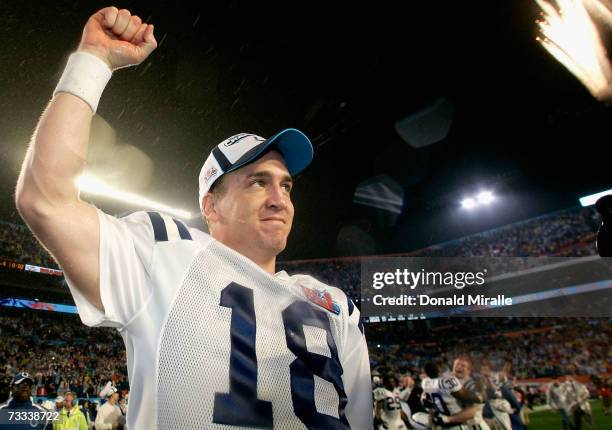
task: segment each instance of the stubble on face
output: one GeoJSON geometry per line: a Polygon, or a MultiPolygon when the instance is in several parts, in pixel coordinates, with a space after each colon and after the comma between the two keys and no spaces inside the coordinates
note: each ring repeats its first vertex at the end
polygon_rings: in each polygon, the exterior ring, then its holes
{"type": "Polygon", "coordinates": [[[285,248],[292,225],[294,210],[290,196],[292,181],[281,155],[275,151],[270,151],[260,159],[234,172],[228,174],[224,179],[222,194],[218,196],[216,203],[218,219],[213,228],[213,236],[221,242],[254,260],[260,256],[275,256],[285,248]]]}

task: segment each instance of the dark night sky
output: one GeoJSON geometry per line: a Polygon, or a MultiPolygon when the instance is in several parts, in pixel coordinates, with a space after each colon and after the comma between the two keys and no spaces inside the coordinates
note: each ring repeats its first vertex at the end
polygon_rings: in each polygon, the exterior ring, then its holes
{"type": "MultiPolygon", "coordinates": [[[[405,251],[577,204],[577,196],[610,188],[608,129],[610,108],[598,102],[535,42],[537,10],[534,2],[501,0],[493,2],[412,2],[321,5],[310,2],[221,2],[192,5],[158,1],[117,3],[155,24],[159,48],[140,67],[116,71],[97,111],[116,131],[118,140],[138,148],[154,161],[153,178],[138,192],[169,204],[197,211],[197,174],[211,146],[232,134],[247,131],[267,136],[287,126],[301,129],[314,141],[315,163],[296,180],[294,230],[282,259],[326,257],[338,255],[405,251]],[[454,106],[454,117],[447,138],[429,147],[413,150],[394,130],[394,122],[418,111],[442,96],[454,106]],[[389,176],[404,188],[406,202],[403,213],[393,226],[376,213],[351,202],[357,183],[382,173],[389,176]],[[458,205],[464,194],[490,187],[501,197],[489,210],[467,215],[458,205]]],[[[0,14],[0,168],[1,219],[17,220],[12,197],[17,173],[31,133],[59,77],[68,54],[76,48],[85,19],[107,3],[57,1],[38,4],[4,0],[0,14]]],[[[113,214],[138,209],[94,199],[97,205],[113,214]]]]}

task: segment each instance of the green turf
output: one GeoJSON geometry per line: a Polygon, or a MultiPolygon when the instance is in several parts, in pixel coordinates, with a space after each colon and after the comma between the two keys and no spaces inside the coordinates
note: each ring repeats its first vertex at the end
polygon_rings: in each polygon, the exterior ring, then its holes
{"type": "MultiPolygon", "coordinates": [[[[559,413],[548,410],[545,411],[535,412],[530,415],[530,419],[529,430],[562,430],[561,417],[559,413]]],[[[591,402],[595,423],[598,430],[612,430],[612,414],[604,416],[600,399],[591,402]]],[[[582,429],[584,430],[588,430],[589,428],[583,418],[582,429]]]]}

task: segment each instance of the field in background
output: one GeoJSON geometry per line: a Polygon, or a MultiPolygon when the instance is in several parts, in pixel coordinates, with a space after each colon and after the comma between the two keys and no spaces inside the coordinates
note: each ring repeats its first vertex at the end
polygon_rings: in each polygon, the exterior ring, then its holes
{"type": "MultiPolygon", "coordinates": [[[[559,430],[563,428],[561,422],[561,416],[558,412],[549,410],[542,410],[544,411],[533,412],[530,416],[529,430],[559,430]]],[[[595,423],[598,430],[608,430],[612,429],[612,415],[608,414],[606,417],[603,413],[601,400],[591,401],[595,423]]],[[[587,430],[590,428],[583,418],[582,429],[587,430]]]]}

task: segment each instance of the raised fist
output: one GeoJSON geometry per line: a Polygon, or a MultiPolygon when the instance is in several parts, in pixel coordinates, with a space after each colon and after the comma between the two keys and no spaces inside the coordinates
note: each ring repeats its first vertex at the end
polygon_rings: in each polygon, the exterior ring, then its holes
{"type": "Polygon", "coordinates": [[[139,64],[146,59],[157,46],[153,31],[153,25],[143,23],[139,17],[130,13],[127,9],[119,10],[115,7],[107,7],[93,14],[86,23],[78,50],[90,53],[100,58],[113,70],[131,65],[139,64]]]}

